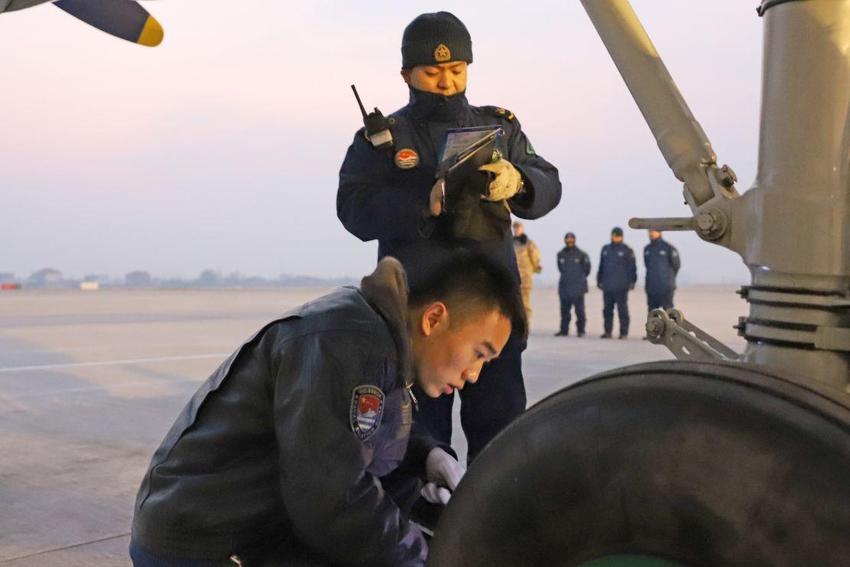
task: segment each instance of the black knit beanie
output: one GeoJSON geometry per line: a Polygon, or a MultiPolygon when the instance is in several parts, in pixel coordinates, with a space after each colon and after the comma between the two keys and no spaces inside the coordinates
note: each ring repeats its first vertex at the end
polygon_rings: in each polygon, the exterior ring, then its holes
{"type": "Polygon", "coordinates": [[[464,24],[455,16],[448,12],[425,13],[415,18],[404,30],[402,41],[402,67],[406,69],[421,65],[434,65],[454,61],[464,61],[472,64],[472,52],[471,39],[468,31],[464,24]]]}

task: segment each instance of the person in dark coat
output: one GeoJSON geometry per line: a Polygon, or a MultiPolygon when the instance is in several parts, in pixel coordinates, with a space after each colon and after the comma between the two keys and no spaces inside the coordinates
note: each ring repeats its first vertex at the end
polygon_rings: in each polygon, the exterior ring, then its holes
{"type": "Polygon", "coordinates": [[[559,295],[561,315],[560,329],[554,336],[568,336],[571,317],[571,309],[574,308],[576,317],[576,329],[578,338],[584,336],[586,327],[585,296],[588,291],[587,278],[591,270],[591,262],[588,255],[576,246],[576,238],[574,233],[567,232],[564,239],[565,246],[557,255],[557,261],[560,274],[558,291],[559,295]]]}
{"type": "Polygon", "coordinates": [[[674,305],[673,299],[676,286],[676,277],[681,265],[679,253],[675,247],[663,239],[661,230],[649,230],[650,243],[644,248],[644,262],[646,270],[645,289],[647,297],[647,303],[649,312],[657,308],[672,309],[674,305]]]}
{"type": "MultiPolygon", "coordinates": [[[[466,98],[467,68],[472,62],[472,43],[464,23],[448,12],[418,15],[405,29],[402,41],[402,77],[409,89],[409,104],[387,117],[393,140],[391,149],[374,146],[362,129],[356,133],[340,169],[336,214],[347,230],[363,241],[378,240],[378,258],[391,255],[402,262],[413,286],[453,250],[464,249],[479,251],[513,272],[519,281],[510,226],[511,214],[524,219],[538,219],[553,209],[560,201],[561,187],[557,169],[536,152],[513,112],[496,106],[472,106],[466,98]],[[497,125],[503,131],[496,144],[495,161],[482,166],[458,186],[436,178],[440,150],[449,128],[497,125]]],[[[500,359],[484,368],[484,379],[461,393],[461,421],[468,443],[469,461],[500,431],[526,408],[526,397],[520,358],[526,339],[514,333],[500,359]]],[[[449,443],[452,435],[452,396],[423,400],[414,427],[424,427],[439,440],[449,443]]]]}
{"type": "Polygon", "coordinates": [[[399,503],[390,498],[379,480],[402,464],[418,471],[422,496],[430,501],[445,503],[465,472],[448,446],[410,432],[416,399],[409,392],[415,380],[426,396],[437,397],[478,381],[482,365],[498,357],[513,330],[524,333],[524,311],[513,274],[480,255],[465,254],[448,261],[408,293],[404,271],[395,259],[385,258],[359,288],[343,288],[303,305],[264,326],[224,362],[197,391],[178,417],[153,457],[137,494],[129,553],[136,567],[210,567],[222,565],[355,565],[423,567],[428,545],[419,528],[408,520],[399,503]]]}
{"type": "Polygon", "coordinates": [[[604,332],[600,338],[607,339],[612,337],[613,325],[613,313],[616,305],[619,321],[619,339],[625,339],[628,335],[630,321],[628,307],[628,292],[633,289],[637,279],[635,256],[633,250],[623,242],[623,230],[616,226],[611,233],[611,242],[602,247],[599,267],[597,274],[597,285],[603,292],[603,308],[604,332]]]}

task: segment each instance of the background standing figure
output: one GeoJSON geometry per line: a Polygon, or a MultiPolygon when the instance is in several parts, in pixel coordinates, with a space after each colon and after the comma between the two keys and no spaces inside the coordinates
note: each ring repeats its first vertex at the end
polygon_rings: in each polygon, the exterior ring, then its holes
{"type": "Polygon", "coordinates": [[[620,326],[619,331],[619,338],[624,340],[628,335],[630,321],[628,307],[628,292],[633,289],[637,278],[635,257],[632,249],[623,242],[623,230],[619,227],[615,227],[611,233],[611,242],[602,247],[599,268],[597,274],[597,285],[603,292],[604,305],[603,309],[604,327],[603,339],[611,338],[613,329],[613,312],[616,304],[620,326]]]}
{"type": "MultiPolygon", "coordinates": [[[[393,138],[392,148],[375,147],[362,129],[356,133],[341,168],[337,200],[337,215],[348,231],[364,241],[378,239],[378,258],[390,255],[401,260],[413,288],[452,252],[462,248],[480,252],[511,271],[519,283],[511,232],[511,214],[524,219],[537,219],[552,210],[560,201],[561,187],[557,169],[536,153],[512,111],[495,106],[472,107],[465,96],[468,64],[473,61],[470,34],[459,19],[446,11],[419,15],[405,29],[402,40],[402,78],[409,88],[410,100],[406,106],[386,118],[393,138]],[[495,145],[501,158],[472,172],[464,186],[453,187],[436,178],[440,150],[449,129],[476,126],[499,126],[503,132],[495,145]]],[[[468,457],[470,461],[489,441],[526,408],[526,396],[520,356],[526,345],[525,336],[514,333],[499,358],[484,367],[479,382],[461,391],[461,421],[468,443],[468,457]]],[[[417,394],[420,404],[413,429],[424,428],[441,442],[451,443],[453,395],[432,399],[417,394]]]]}
{"type": "Polygon", "coordinates": [[[525,234],[523,224],[517,221],[513,223],[513,232],[514,236],[513,241],[517,265],[520,277],[520,287],[522,295],[522,299],[529,325],[530,323],[532,311],[530,295],[533,283],[533,275],[541,272],[542,270],[540,250],[534,242],[525,234]]]}
{"type": "Polygon", "coordinates": [[[586,322],[585,305],[585,296],[588,291],[587,278],[591,270],[591,262],[588,255],[576,246],[576,238],[574,233],[567,232],[564,239],[565,246],[557,255],[557,260],[560,276],[558,289],[561,313],[560,329],[554,336],[567,336],[569,332],[569,325],[571,318],[571,308],[575,309],[577,337],[582,337],[585,333],[586,322]]]}
{"type": "Polygon", "coordinates": [[[662,238],[662,231],[649,230],[650,243],[644,248],[644,262],[646,270],[645,289],[647,297],[648,311],[658,308],[669,309],[674,307],[673,299],[676,286],[676,276],[680,268],[680,257],[676,248],[662,238]]]}

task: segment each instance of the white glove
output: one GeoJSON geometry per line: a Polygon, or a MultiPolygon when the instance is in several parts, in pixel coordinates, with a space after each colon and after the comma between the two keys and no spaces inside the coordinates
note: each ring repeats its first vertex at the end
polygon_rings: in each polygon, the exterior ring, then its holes
{"type": "Polygon", "coordinates": [[[426,459],[426,477],[428,481],[421,491],[422,496],[429,502],[433,504],[447,504],[451,496],[451,492],[456,489],[466,471],[464,467],[453,457],[443,449],[435,446],[429,453],[426,459]]]}
{"type": "Polygon", "coordinates": [[[451,493],[448,489],[438,486],[431,482],[427,482],[421,490],[422,497],[431,504],[438,504],[447,505],[451,497],[451,493]]]}
{"type": "Polygon", "coordinates": [[[483,196],[483,199],[494,202],[506,200],[515,196],[519,191],[522,185],[522,177],[520,173],[508,160],[502,158],[494,162],[478,167],[479,171],[491,172],[495,178],[490,182],[487,195],[483,196]]]}

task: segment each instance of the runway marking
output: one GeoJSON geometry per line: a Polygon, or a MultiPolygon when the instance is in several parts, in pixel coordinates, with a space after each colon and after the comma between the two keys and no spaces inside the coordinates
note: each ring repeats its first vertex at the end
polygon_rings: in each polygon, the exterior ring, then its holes
{"type": "Polygon", "coordinates": [[[212,353],[210,354],[188,355],[130,359],[89,362],[67,363],[25,366],[0,368],[0,373],[23,372],[45,370],[89,367],[108,366],[139,364],[157,362],[182,361],[191,360],[200,360],[214,358],[228,357],[230,353],[212,353]]]}
{"type": "Polygon", "coordinates": [[[35,552],[20,556],[2,559],[0,559],[0,564],[12,563],[17,561],[34,557],[81,547],[88,545],[105,542],[116,539],[128,537],[132,534],[129,533],[122,533],[79,543],[35,552]]]}
{"type": "MultiPolygon", "coordinates": [[[[29,409],[29,406],[19,404],[15,407],[11,407],[11,403],[31,399],[70,394],[91,393],[103,393],[105,389],[101,386],[80,386],[82,387],[68,388],[20,394],[12,396],[8,395],[0,394],[0,408],[4,410],[17,411],[29,409]]],[[[197,385],[201,382],[203,378],[187,378],[189,379],[171,380],[163,384],[168,387],[179,386],[186,384],[192,384],[197,385]]],[[[139,387],[150,386],[151,382],[135,381],[121,384],[122,388],[135,388],[139,387]]],[[[125,395],[124,399],[136,399],[136,396],[126,397],[125,395]]]]}

